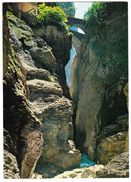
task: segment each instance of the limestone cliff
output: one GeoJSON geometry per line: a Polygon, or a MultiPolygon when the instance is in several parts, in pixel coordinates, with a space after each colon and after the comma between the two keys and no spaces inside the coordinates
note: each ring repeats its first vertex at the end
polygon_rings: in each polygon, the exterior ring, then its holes
{"type": "Polygon", "coordinates": [[[73,99],[76,103],[77,110],[76,114],[76,118],[75,127],[76,128],[75,141],[80,150],[85,151],[89,154],[90,158],[100,162],[101,163],[105,163],[115,156],[118,155],[128,149],[125,144],[128,137],[127,133],[128,127],[128,118],[126,119],[127,127],[123,127],[118,124],[118,117],[121,116],[126,115],[128,112],[127,108],[126,97],[123,90],[127,81],[128,61],[128,49],[127,14],[127,3],[105,3],[106,5],[104,10],[100,12],[98,17],[97,17],[92,20],[87,19],[87,30],[83,40],[82,41],[80,54],[77,61],[75,60],[73,64],[73,71],[72,75],[74,75],[71,90],[73,99]],[[103,130],[107,135],[102,138],[99,136],[103,134],[103,130]],[[124,132],[125,133],[119,133],[117,132],[124,132]],[[103,160],[103,156],[105,159],[103,160]]]}
{"type": "Polygon", "coordinates": [[[72,136],[73,135],[72,118],[73,110],[72,101],[65,97],[65,92],[68,93],[66,89],[64,67],[68,61],[71,44],[71,37],[63,31],[56,28],[56,26],[46,26],[39,30],[40,36],[37,32],[37,27],[33,30],[22,20],[12,14],[13,13],[8,12],[4,19],[6,23],[4,28],[11,35],[5,34],[4,52],[5,50],[8,54],[8,58],[4,55],[4,108],[5,148],[5,169],[5,178],[35,178],[38,176],[33,174],[35,171],[45,177],[52,177],[67,169],[78,167],[80,162],[80,152],[75,147],[72,136]],[[10,167],[7,162],[10,157],[14,166],[15,167],[10,167]],[[7,46],[10,51],[7,51],[7,46]]]}
{"type": "MultiPolygon", "coordinates": [[[[25,10],[31,7],[36,7],[34,4],[23,4],[20,8],[21,3],[16,3],[12,4],[4,3],[3,27],[4,31],[3,40],[3,66],[4,104],[4,177],[8,179],[25,178],[31,178],[38,179],[54,177],[57,178],[82,178],[117,177],[129,177],[128,152],[128,41],[127,8],[127,3],[105,3],[100,10],[95,12],[94,18],[87,18],[84,25],[86,30],[83,40],[81,41],[70,33],[63,24],[64,22],[53,24],[36,22],[36,17],[25,10]],[[65,67],[70,58],[70,50],[73,44],[77,54],[72,65],[71,82],[70,94],[66,84],[65,67]],[[81,156],[82,152],[89,155],[90,159],[94,160],[97,164],[91,167],[80,168],[81,156]]],[[[50,2],[48,6],[54,6],[50,2]]]]}
{"type": "MultiPolygon", "coordinates": [[[[8,39],[10,35],[5,33],[4,50],[8,50],[7,54],[4,57],[4,61],[7,65],[4,71],[4,126],[5,130],[4,135],[5,163],[5,172],[4,174],[5,178],[17,178],[19,175],[26,178],[31,177],[35,168],[37,161],[41,154],[42,150],[43,143],[43,139],[41,131],[42,123],[36,117],[32,111],[27,98],[28,92],[27,85],[26,87],[25,73],[22,67],[15,54],[15,45],[11,44],[8,39]],[[8,161],[10,157],[11,165],[10,167],[9,161],[8,161]],[[13,173],[9,173],[9,169],[13,173]],[[19,173],[15,176],[14,173],[19,173]],[[19,164],[19,169],[17,168],[19,164]],[[33,147],[33,152],[32,150],[33,147]]],[[[7,19],[5,15],[4,19],[6,23],[4,23],[4,29],[9,32],[7,19]]]]}

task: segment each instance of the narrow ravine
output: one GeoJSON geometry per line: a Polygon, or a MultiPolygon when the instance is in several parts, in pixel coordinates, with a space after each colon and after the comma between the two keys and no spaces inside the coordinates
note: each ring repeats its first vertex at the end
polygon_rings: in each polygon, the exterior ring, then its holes
{"type": "Polygon", "coordinates": [[[80,2],[75,11],[75,3],[71,2],[19,3],[4,3],[3,6],[3,75],[3,85],[4,101],[3,105],[4,119],[4,178],[9,179],[31,178],[32,179],[57,178],[113,178],[129,177],[128,111],[128,20],[127,2],[95,2],[89,5],[88,2],[80,2]],[[81,8],[82,12],[87,8],[82,18],[75,14],[81,8]]]}
{"type": "MultiPolygon", "coordinates": [[[[70,91],[70,87],[72,87],[71,83],[71,79],[72,65],[74,61],[74,60],[77,55],[75,48],[73,44],[73,41],[72,43],[72,47],[70,51],[70,59],[66,66],[65,67],[66,83],[70,91]]],[[[78,147],[80,146],[77,146],[77,143],[75,143],[79,150],[80,150],[81,154],[80,166],[81,168],[85,167],[89,167],[95,165],[95,162],[94,162],[90,160],[88,155],[86,154],[88,153],[82,153],[87,151],[84,151],[84,149],[78,147]]],[[[76,125],[75,121],[76,123],[76,118],[77,106],[75,102],[73,100],[72,98],[72,100],[74,103],[73,102],[74,107],[72,119],[73,127],[73,138],[74,142],[78,140],[79,136],[76,136],[76,125]]],[[[74,29],[74,27],[70,29],[76,32],[79,32],[80,34],[82,33],[83,35],[83,33],[82,29],[80,32],[79,28],[75,27],[74,29]]],[[[75,38],[74,36],[76,35],[73,35],[74,39],[75,38]]],[[[81,47],[80,48],[81,50],[81,47]]],[[[80,50],[79,51],[80,53],[80,50]]]]}

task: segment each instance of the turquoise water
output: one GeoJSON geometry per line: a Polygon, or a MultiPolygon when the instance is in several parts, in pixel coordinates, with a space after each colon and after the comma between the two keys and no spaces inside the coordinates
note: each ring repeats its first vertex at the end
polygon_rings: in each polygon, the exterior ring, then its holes
{"type": "Polygon", "coordinates": [[[86,167],[94,166],[95,164],[95,162],[90,160],[88,156],[88,155],[83,153],[82,155],[81,153],[81,157],[80,166],[81,168],[86,167]]]}

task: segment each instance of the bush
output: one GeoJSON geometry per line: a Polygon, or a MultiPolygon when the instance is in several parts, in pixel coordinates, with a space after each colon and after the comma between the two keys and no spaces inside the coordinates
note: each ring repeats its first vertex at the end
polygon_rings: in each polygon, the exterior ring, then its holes
{"type": "Polygon", "coordinates": [[[38,8],[38,14],[36,16],[37,21],[40,23],[42,23],[46,25],[48,24],[59,25],[67,29],[68,27],[68,25],[66,23],[68,22],[67,17],[67,16],[61,8],[57,6],[53,7],[49,6],[46,6],[45,3],[43,3],[39,5],[38,8]]]}
{"type": "Polygon", "coordinates": [[[121,13],[125,11],[127,11],[127,3],[121,2],[123,3],[117,2],[97,2],[93,3],[92,7],[88,10],[89,11],[85,13],[84,18],[87,23],[87,26],[96,24],[94,25],[98,26],[102,24],[105,16],[109,16],[114,12],[116,11],[121,13]]]}
{"type": "Polygon", "coordinates": [[[89,10],[84,16],[84,17],[88,31],[86,35],[87,44],[88,43],[92,42],[91,43],[90,45],[99,62],[103,67],[106,72],[112,73],[111,75],[106,78],[108,78],[107,83],[115,82],[120,76],[122,74],[126,77],[128,73],[128,34],[127,13],[127,3],[121,2],[123,3],[113,2],[95,2],[89,10]],[[117,19],[120,21],[116,21],[118,16],[119,17],[121,17],[121,23],[119,18],[117,19]],[[110,24],[107,23],[110,22],[110,24]]]}
{"type": "Polygon", "coordinates": [[[107,4],[108,3],[102,2],[96,2],[98,3],[94,3],[90,9],[89,9],[87,13],[85,13],[84,18],[84,19],[89,21],[90,20],[91,21],[93,19],[99,18],[99,17],[103,12],[103,11],[105,8],[107,4]]]}
{"type": "Polygon", "coordinates": [[[74,2],[57,2],[56,4],[63,9],[64,12],[66,13],[67,17],[74,17],[75,15],[75,9],[74,2]]]}

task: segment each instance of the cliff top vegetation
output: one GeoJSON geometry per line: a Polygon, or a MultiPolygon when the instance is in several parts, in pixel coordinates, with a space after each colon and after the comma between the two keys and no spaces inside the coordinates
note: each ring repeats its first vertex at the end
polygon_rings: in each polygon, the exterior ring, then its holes
{"type": "Polygon", "coordinates": [[[67,16],[65,12],[58,6],[53,6],[55,7],[48,6],[44,3],[43,3],[39,5],[38,6],[38,14],[36,15],[37,23],[40,24],[49,25],[49,24],[63,27],[64,28],[67,30],[68,28],[67,22],[68,22],[67,16]]]}
{"type": "Polygon", "coordinates": [[[111,82],[111,84],[113,79],[115,83],[115,80],[119,79],[119,74],[120,76],[122,71],[123,72],[123,76],[127,78],[128,62],[128,34],[127,13],[127,3],[125,2],[120,3],[116,2],[95,2],[97,3],[93,3],[92,7],[85,13],[84,18],[86,22],[86,27],[88,30],[88,34],[86,34],[86,39],[88,44],[89,43],[96,55],[98,59],[100,64],[102,64],[103,68],[108,72],[114,73],[106,80],[106,83],[111,82]],[[119,17],[121,20],[121,22],[118,21],[119,17]],[[115,31],[117,32],[115,36],[114,37],[115,31]],[[108,40],[108,45],[107,43],[108,40]]]}
{"type": "Polygon", "coordinates": [[[118,11],[116,12],[120,11],[121,13],[126,10],[127,12],[127,3],[125,2],[121,3],[115,2],[116,3],[112,2],[96,2],[92,4],[91,8],[89,8],[89,10],[85,13],[84,18],[86,20],[88,27],[91,24],[100,25],[102,23],[105,16],[110,16],[114,11],[118,11]]]}

